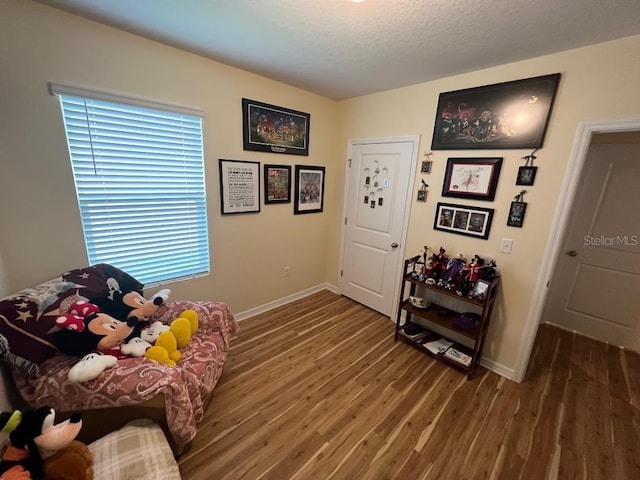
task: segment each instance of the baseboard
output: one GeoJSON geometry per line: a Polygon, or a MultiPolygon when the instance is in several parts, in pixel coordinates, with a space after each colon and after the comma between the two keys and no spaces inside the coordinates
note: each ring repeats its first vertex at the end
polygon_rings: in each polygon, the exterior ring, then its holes
{"type": "Polygon", "coordinates": [[[514,380],[514,369],[509,368],[504,365],[494,361],[486,357],[482,357],[480,361],[480,365],[497,374],[510,380],[514,380]]]}
{"type": "Polygon", "coordinates": [[[336,286],[326,282],[324,283],[287,296],[250,309],[233,315],[238,322],[254,316],[303,298],[321,291],[324,290],[328,290],[334,293],[338,293],[336,286]]]}

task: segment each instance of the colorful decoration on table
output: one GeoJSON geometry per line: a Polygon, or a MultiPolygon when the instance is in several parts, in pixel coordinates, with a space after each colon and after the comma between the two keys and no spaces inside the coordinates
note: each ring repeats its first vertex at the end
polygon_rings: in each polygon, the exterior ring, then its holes
{"type": "Polygon", "coordinates": [[[425,152],[424,155],[424,159],[421,164],[421,168],[420,172],[424,174],[430,174],[431,172],[432,162],[431,158],[433,154],[432,152],[425,152]]]}
{"type": "Polygon", "coordinates": [[[537,150],[536,148],[532,153],[521,158],[526,161],[524,166],[519,167],[518,173],[516,181],[516,185],[533,186],[537,172],[537,167],[533,165],[533,162],[537,157],[534,155],[537,150]]]}
{"type": "Polygon", "coordinates": [[[443,274],[437,283],[437,286],[445,288],[447,290],[453,290],[460,291],[461,275],[466,265],[466,261],[463,254],[459,254],[447,262],[446,268],[443,274]]]}
{"type": "Polygon", "coordinates": [[[417,194],[417,201],[424,202],[426,202],[427,196],[427,189],[429,186],[422,178],[421,180],[421,186],[417,194]]]}
{"type": "Polygon", "coordinates": [[[525,214],[526,213],[527,203],[523,201],[523,197],[527,190],[522,190],[519,194],[514,197],[515,201],[511,202],[507,223],[507,226],[522,228],[525,214]]]}
{"type": "MultiPolygon", "coordinates": [[[[42,473],[47,471],[46,462],[50,459],[55,460],[56,454],[68,448],[78,434],[82,426],[81,414],[75,412],[69,420],[54,425],[55,419],[55,411],[49,407],[42,407],[35,409],[31,408],[0,413],[0,425],[3,431],[9,434],[11,445],[4,451],[0,465],[1,478],[21,480],[51,478],[42,473]]],[[[90,454],[84,451],[83,460],[80,471],[74,469],[80,476],[67,476],[63,478],[76,479],[85,479],[87,471],[91,464],[90,454]]]]}

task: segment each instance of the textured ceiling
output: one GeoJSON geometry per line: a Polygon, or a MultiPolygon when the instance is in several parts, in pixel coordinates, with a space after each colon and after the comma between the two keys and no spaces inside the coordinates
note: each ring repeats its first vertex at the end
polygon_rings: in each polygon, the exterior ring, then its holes
{"type": "Polygon", "coordinates": [[[367,0],[361,3],[342,0],[39,0],[43,3],[171,45],[337,100],[386,90],[632,35],[640,33],[640,0],[367,0]]]}

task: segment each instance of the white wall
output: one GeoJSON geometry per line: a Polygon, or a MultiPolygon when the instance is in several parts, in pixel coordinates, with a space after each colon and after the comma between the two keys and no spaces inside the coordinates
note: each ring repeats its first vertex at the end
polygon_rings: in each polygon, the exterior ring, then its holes
{"type": "Polygon", "coordinates": [[[336,257],[327,252],[335,240],[330,237],[338,206],[333,185],[343,170],[335,165],[339,150],[337,139],[337,104],[330,100],[63,12],[39,3],[13,0],[2,2],[0,17],[0,68],[2,72],[0,131],[0,239],[10,288],[14,291],[87,263],[72,175],[58,100],[47,93],[47,82],[53,81],[109,92],[199,108],[204,111],[205,168],[212,263],[212,275],[172,286],[172,299],[210,299],[226,301],[236,313],[325,282],[328,270],[337,270],[336,257]],[[263,163],[325,165],[327,190],[324,213],[293,216],[293,205],[263,205],[261,214],[225,216],[220,215],[218,158],[259,161],[263,163]],[[241,98],[245,97],[310,113],[310,155],[306,157],[243,151],[241,98]],[[283,267],[290,266],[290,277],[284,278],[283,267]]]}
{"type": "Polygon", "coordinates": [[[579,122],[589,120],[640,117],[640,96],[637,91],[640,74],[640,35],[624,39],[403,88],[344,101],[341,105],[344,124],[344,139],[421,133],[421,152],[429,151],[439,93],[559,72],[562,76],[543,149],[536,152],[538,171],[534,186],[524,188],[529,191],[524,198],[528,205],[523,229],[505,226],[511,200],[523,187],[515,185],[517,170],[524,162],[519,158],[531,152],[518,150],[434,151],[432,174],[424,176],[417,173],[414,189],[418,189],[422,177],[430,185],[427,203],[413,203],[405,256],[416,255],[424,244],[438,248],[441,244],[452,254],[463,253],[468,256],[478,254],[496,258],[503,280],[496,314],[489,332],[485,355],[505,368],[505,373],[514,368],[525,324],[532,306],[531,302],[551,228],[574,139],[579,122]],[[504,158],[495,202],[465,201],[440,197],[447,157],[486,157],[498,156],[504,158]],[[489,240],[485,241],[432,230],[437,201],[468,204],[496,209],[489,240]],[[514,239],[512,254],[498,253],[501,238],[514,239]]]}

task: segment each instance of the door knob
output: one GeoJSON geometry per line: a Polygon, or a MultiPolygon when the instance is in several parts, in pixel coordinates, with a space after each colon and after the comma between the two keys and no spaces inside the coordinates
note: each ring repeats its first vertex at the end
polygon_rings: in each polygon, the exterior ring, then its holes
{"type": "Polygon", "coordinates": [[[570,250],[566,252],[566,255],[573,257],[577,256],[577,252],[574,250],[570,250]]]}
{"type": "Polygon", "coordinates": [[[396,242],[394,242],[391,244],[391,248],[394,249],[398,247],[398,243],[396,242]]]}

